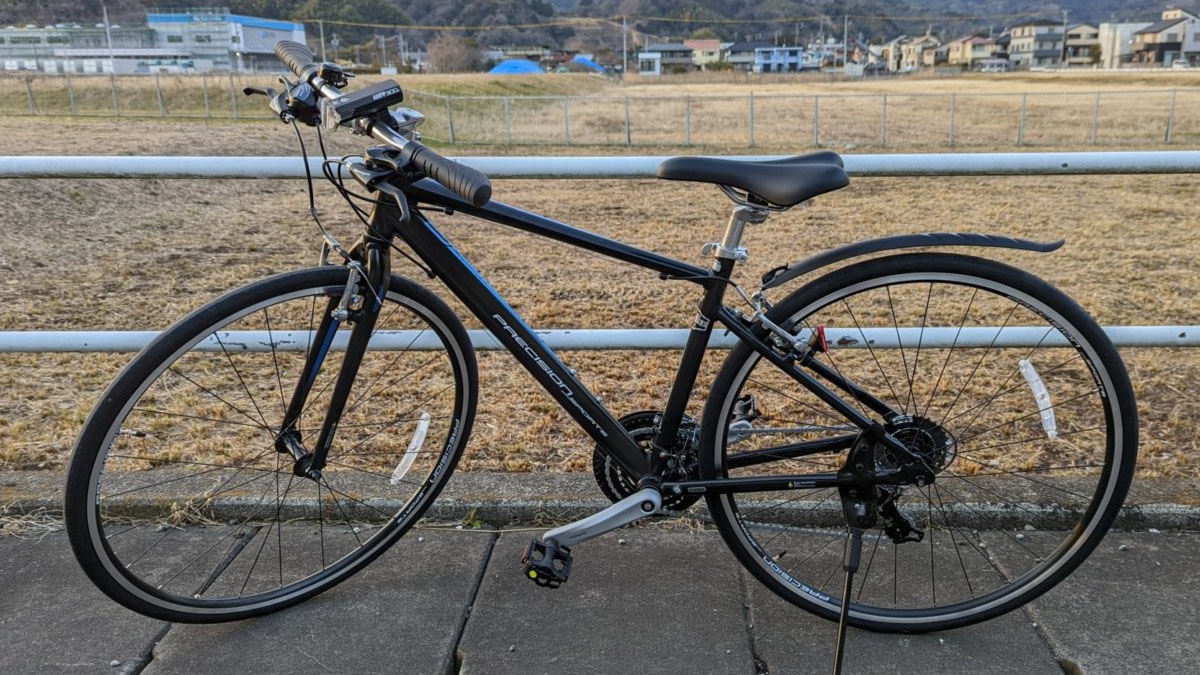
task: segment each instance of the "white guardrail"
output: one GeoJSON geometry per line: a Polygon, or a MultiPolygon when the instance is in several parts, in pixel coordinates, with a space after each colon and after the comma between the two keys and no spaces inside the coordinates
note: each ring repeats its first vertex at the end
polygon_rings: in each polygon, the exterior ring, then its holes
{"type": "MultiPolygon", "coordinates": [[[[890,154],[844,155],[847,173],[861,177],[879,177],[1200,173],[1200,151],[1131,151],[1123,152],[890,154]]],[[[0,156],[0,178],[304,178],[304,163],[297,157],[0,156]]],[[[601,157],[462,157],[456,158],[494,178],[651,178],[664,156],[605,156],[601,157]]],[[[1033,347],[1045,333],[1020,327],[965,329],[960,336],[954,328],[926,328],[919,337],[917,328],[893,329],[826,327],[830,343],[841,348],[891,348],[919,341],[927,347],[986,345],[1033,347]]],[[[153,331],[0,331],[0,352],[127,352],[140,350],[158,334],[153,331]]],[[[568,350],[682,349],[688,329],[539,330],[552,349],[568,350]]],[[[1112,326],[1104,328],[1118,347],[1200,347],[1200,325],[1112,326]]],[[[271,349],[298,349],[307,343],[307,332],[288,333],[247,331],[221,334],[223,344],[247,350],[271,349]]],[[[398,330],[374,336],[371,346],[379,349],[430,348],[434,346],[398,330]]],[[[502,346],[485,330],[468,331],[477,349],[498,349],[502,346]]],[[[719,330],[710,341],[714,348],[730,348],[737,340],[719,330]]],[[[320,158],[309,160],[315,175],[319,176],[320,158]]],[[[741,158],[771,159],[775,156],[749,156],[741,158]]],[[[345,347],[335,341],[334,348],[345,347]]]]}

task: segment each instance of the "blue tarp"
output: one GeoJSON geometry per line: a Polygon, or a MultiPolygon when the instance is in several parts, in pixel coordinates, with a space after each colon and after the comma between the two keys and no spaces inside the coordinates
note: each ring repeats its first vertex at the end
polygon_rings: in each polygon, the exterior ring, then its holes
{"type": "Polygon", "coordinates": [[[573,62],[580,64],[597,72],[605,72],[604,68],[590,59],[585,58],[577,54],[573,59],[573,62]]]}
{"type": "Polygon", "coordinates": [[[490,70],[488,74],[539,74],[544,72],[539,65],[526,59],[509,59],[499,63],[490,70]]]}

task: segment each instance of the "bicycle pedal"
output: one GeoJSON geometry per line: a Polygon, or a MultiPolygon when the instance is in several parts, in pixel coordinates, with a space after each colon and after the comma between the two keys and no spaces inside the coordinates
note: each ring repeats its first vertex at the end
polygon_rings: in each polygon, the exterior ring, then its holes
{"type": "Polygon", "coordinates": [[[553,589],[559,587],[568,580],[573,559],[568,548],[560,546],[554,541],[547,543],[535,538],[530,544],[522,556],[522,561],[525,565],[524,570],[525,575],[539,586],[553,589]]]}

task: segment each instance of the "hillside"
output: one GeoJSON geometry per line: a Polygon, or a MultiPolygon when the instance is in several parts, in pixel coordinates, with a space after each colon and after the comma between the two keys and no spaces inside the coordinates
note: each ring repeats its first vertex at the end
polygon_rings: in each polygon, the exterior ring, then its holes
{"type": "MultiPolygon", "coordinates": [[[[782,0],[532,0],[229,0],[228,5],[233,12],[275,18],[431,26],[487,26],[487,30],[463,32],[484,44],[530,44],[595,50],[620,48],[620,24],[528,26],[573,18],[609,19],[628,15],[632,29],[644,39],[682,39],[698,32],[731,41],[753,39],[809,40],[820,34],[841,34],[843,16],[850,15],[850,34],[867,39],[929,30],[947,36],[1003,27],[1025,16],[1058,19],[1065,8],[1072,22],[1153,19],[1164,5],[1157,0],[782,0]]],[[[46,24],[60,22],[94,23],[101,21],[101,0],[8,0],[0,4],[0,25],[46,24]]],[[[154,0],[107,0],[111,20],[128,23],[141,21],[146,10],[160,5],[154,0]]],[[[345,44],[370,41],[378,29],[342,25],[336,29],[345,44]]],[[[432,31],[408,31],[407,39],[416,46],[433,37],[432,31]]],[[[1179,5],[1200,12],[1200,0],[1185,0],[1179,5]]]]}

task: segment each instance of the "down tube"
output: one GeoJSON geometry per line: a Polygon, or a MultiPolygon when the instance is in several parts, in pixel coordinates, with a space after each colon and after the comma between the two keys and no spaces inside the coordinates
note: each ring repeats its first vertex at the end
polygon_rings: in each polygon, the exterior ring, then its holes
{"type": "Polygon", "coordinates": [[[414,212],[410,223],[398,229],[399,234],[430,267],[452,292],[514,356],[580,426],[601,446],[608,449],[610,455],[631,476],[643,476],[649,469],[648,462],[640,448],[614,417],[574,376],[558,357],[447,239],[419,212],[414,212]]]}

